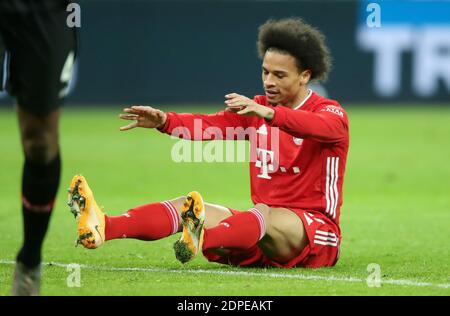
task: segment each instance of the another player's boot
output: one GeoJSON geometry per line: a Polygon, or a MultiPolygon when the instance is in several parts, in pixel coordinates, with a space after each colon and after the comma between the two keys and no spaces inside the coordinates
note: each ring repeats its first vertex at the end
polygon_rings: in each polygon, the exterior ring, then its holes
{"type": "Polygon", "coordinates": [[[183,228],[182,235],[179,241],[175,242],[174,247],[176,257],[180,262],[185,263],[193,259],[202,249],[204,231],[205,211],[203,200],[200,194],[194,191],[189,193],[186,198],[182,207],[181,215],[183,228]]]}
{"type": "Polygon", "coordinates": [[[16,262],[14,274],[12,293],[12,296],[38,296],[40,293],[41,269],[41,264],[33,268],[29,268],[20,262],[16,262]]]}
{"type": "Polygon", "coordinates": [[[97,204],[95,200],[92,192],[87,183],[86,179],[82,175],[77,175],[72,178],[69,190],[68,199],[68,204],[76,219],[78,234],[77,245],[81,244],[86,248],[93,249],[97,248],[103,244],[105,240],[105,214],[97,204]]]}

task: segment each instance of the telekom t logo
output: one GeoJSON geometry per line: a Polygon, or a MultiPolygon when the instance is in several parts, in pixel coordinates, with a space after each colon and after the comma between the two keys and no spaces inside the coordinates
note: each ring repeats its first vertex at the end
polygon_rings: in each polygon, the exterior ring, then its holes
{"type": "Polygon", "coordinates": [[[255,166],[260,169],[260,174],[257,175],[257,177],[270,180],[272,177],[268,174],[274,172],[278,170],[279,150],[279,131],[278,127],[271,127],[269,130],[264,123],[257,131],[258,137],[256,144],[252,142],[252,145],[256,145],[256,153],[255,162],[255,166]]]}
{"type": "Polygon", "coordinates": [[[268,171],[273,172],[274,170],[274,163],[273,165],[274,157],[274,151],[267,150],[258,148],[256,148],[257,157],[257,161],[255,162],[255,166],[259,168],[261,168],[261,173],[257,175],[257,177],[267,179],[271,179],[271,176],[269,176],[268,171]]]}

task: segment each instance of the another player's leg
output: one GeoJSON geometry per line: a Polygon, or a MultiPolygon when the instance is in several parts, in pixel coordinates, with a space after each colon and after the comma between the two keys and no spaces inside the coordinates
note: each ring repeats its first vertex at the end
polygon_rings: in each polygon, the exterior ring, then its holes
{"type": "Polygon", "coordinates": [[[23,244],[18,254],[13,286],[13,295],[39,295],[42,243],[46,234],[54,203],[59,183],[61,165],[59,153],[58,134],[58,125],[59,111],[55,111],[49,115],[41,117],[31,114],[19,107],[18,112],[22,143],[25,156],[22,179],[22,206],[24,235],[23,244]]]}
{"type": "Polygon", "coordinates": [[[67,13],[64,6],[48,11],[34,4],[25,10],[2,12],[0,20],[0,28],[8,53],[8,66],[6,85],[8,92],[17,98],[19,123],[23,150],[25,158],[22,180],[22,200],[24,235],[24,242],[17,256],[17,261],[13,284],[13,295],[39,295],[41,251],[42,245],[48,226],[59,182],[61,165],[59,153],[58,130],[59,108],[67,91],[76,43],[74,29],[68,28],[66,23],[67,13]]]}

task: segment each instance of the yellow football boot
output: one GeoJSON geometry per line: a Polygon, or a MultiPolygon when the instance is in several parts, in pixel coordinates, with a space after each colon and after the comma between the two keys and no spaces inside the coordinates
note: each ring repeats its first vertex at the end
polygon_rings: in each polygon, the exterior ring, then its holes
{"type": "Polygon", "coordinates": [[[185,263],[195,258],[198,252],[202,250],[203,239],[204,233],[205,211],[203,200],[201,196],[198,192],[193,191],[188,194],[182,208],[181,215],[183,228],[182,235],[179,241],[175,242],[174,247],[176,257],[181,263],[185,263]]]}
{"type": "Polygon", "coordinates": [[[86,179],[82,175],[77,175],[72,178],[69,190],[68,199],[68,204],[76,219],[78,234],[77,245],[81,244],[86,248],[93,249],[97,248],[103,244],[105,240],[105,214],[95,201],[93,194],[87,183],[86,179]]]}

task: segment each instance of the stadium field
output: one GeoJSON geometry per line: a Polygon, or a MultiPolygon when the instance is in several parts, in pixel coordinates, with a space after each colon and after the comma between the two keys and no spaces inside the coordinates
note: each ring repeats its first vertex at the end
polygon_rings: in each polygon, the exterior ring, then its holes
{"type": "MultiPolygon", "coordinates": [[[[450,255],[448,243],[450,239],[450,107],[431,107],[424,105],[413,107],[347,107],[350,121],[350,148],[344,190],[344,204],[340,214],[343,237],[340,260],[335,267],[320,269],[241,269],[209,263],[201,256],[183,267],[174,257],[172,245],[178,236],[154,242],[131,240],[114,240],[95,250],[74,247],[76,235],[74,220],[66,205],[66,190],[73,175],[80,172],[88,179],[98,201],[109,214],[117,215],[136,205],[177,197],[193,190],[200,191],[206,201],[241,209],[250,208],[248,163],[176,163],[171,160],[171,148],[178,141],[151,130],[117,131],[123,123],[117,118],[120,108],[90,109],[65,108],[61,123],[63,173],[57,203],[45,245],[42,295],[333,295],[450,295],[450,255]],[[368,271],[368,264],[379,268],[381,287],[369,287],[367,281],[377,275],[377,269],[368,271]],[[80,264],[79,288],[74,273],[78,272],[66,265],[80,264]]],[[[22,160],[16,116],[13,111],[2,109],[0,113],[0,199],[0,295],[8,295],[10,291],[14,256],[21,242],[21,216],[19,208],[20,178],[22,160]]],[[[196,108],[187,106],[173,110],[203,112],[212,108],[196,108]]]]}

